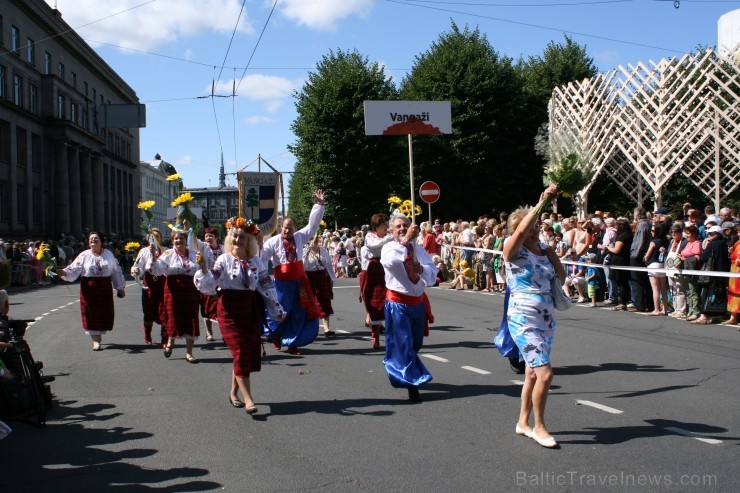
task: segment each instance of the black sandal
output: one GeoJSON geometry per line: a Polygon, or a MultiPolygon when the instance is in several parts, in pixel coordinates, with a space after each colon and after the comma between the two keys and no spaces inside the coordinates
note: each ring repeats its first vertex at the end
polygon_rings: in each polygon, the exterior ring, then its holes
{"type": "Polygon", "coordinates": [[[171,346],[167,345],[163,350],[163,351],[165,358],[170,358],[171,354],[172,354],[173,346],[171,346]]]}
{"type": "Polygon", "coordinates": [[[337,335],[336,334],[335,332],[330,330],[331,331],[328,331],[324,332],[325,337],[329,338],[333,338],[337,335]]]}

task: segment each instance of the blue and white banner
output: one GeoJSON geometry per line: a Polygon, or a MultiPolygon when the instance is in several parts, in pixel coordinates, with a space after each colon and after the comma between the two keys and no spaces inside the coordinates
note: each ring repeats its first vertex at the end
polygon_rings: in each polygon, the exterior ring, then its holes
{"type": "Polygon", "coordinates": [[[279,173],[239,172],[237,176],[239,187],[240,215],[251,220],[258,225],[263,235],[270,235],[276,230],[278,217],[278,205],[280,178],[279,173]]]}

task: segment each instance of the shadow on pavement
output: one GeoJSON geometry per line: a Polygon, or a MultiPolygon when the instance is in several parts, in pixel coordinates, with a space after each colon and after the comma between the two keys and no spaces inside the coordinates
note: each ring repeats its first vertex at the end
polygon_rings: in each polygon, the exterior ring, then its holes
{"type": "Polygon", "coordinates": [[[604,363],[599,365],[580,365],[557,367],[553,367],[553,371],[555,375],[581,375],[599,372],[608,371],[639,372],[676,372],[695,371],[699,368],[689,368],[681,369],[667,368],[657,365],[640,365],[632,363],[604,363]]]}
{"type": "Polygon", "coordinates": [[[210,472],[206,469],[185,467],[162,469],[152,468],[153,461],[141,466],[127,460],[154,457],[158,451],[150,448],[135,448],[136,440],[150,438],[152,434],[121,427],[107,428],[97,424],[119,416],[110,404],[93,404],[73,407],[76,401],[56,402],[50,414],[50,420],[45,430],[17,421],[9,422],[14,431],[3,441],[0,461],[3,465],[2,491],[25,492],[52,491],[57,492],[140,491],[156,490],[163,491],[200,491],[220,489],[221,485],[211,481],[185,479],[205,476],[210,472]],[[121,451],[104,450],[115,444],[125,444],[121,451]],[[160,483],[178,481],[176,485],[164,486],[160,483]]]}
{"type": "Polygon", "coordinates": [[[646,425],[636,426],[628,426],[608,428],[588,428],[576,431],[568,430],[558,431],[554,434],[560,444],[612,445],[624,443],[632,440],[662,437],[671,435],[678,436],[682,435],[671,429],[678,429],[692,434],[696,434],[698,438],[712,438],[724,441],[738,441],[738,437],[731,437],[716,435],[729,431],[725,428],[699,423],[689,423],[663,419],[645,420],[646,425]],[[583,436],[583,439],[570,440],[559,438],[565,435],[583,436]]]}

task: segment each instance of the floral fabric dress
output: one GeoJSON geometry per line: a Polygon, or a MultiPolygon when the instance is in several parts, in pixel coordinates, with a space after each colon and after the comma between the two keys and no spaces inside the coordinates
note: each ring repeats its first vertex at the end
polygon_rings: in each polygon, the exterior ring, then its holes
{"type": "MultiPolygon", "coordinates": [[[[550,363],[550,351],[553,343],[556,324],[554,316],[554,307],[550,289],[550,282],[555,274],[554,268],[547,257],[536,255],[526,248],[522,246],[514,259],[506,264],[507,284],[510,291],[507,319],[509,330],[527,366],[534,367],[542,366],[550,363]]],[[[543,249],[547,245],[541,245],[543,249]]]]}

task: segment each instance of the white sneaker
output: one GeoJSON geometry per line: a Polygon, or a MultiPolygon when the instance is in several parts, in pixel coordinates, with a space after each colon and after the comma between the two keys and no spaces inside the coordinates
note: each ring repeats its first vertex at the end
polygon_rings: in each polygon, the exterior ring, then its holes
{"type": "Polygon", "coordinates": [[[598,306],[594,303],[591,303],[587,306],[591,308],[597,307],[598,306]]]}
{"type": "Polygon", "coordinates": [[[578,303],[582,303],[588,300],[585,299],[587,298],[579,297],[577,301],[578,303]]]}

